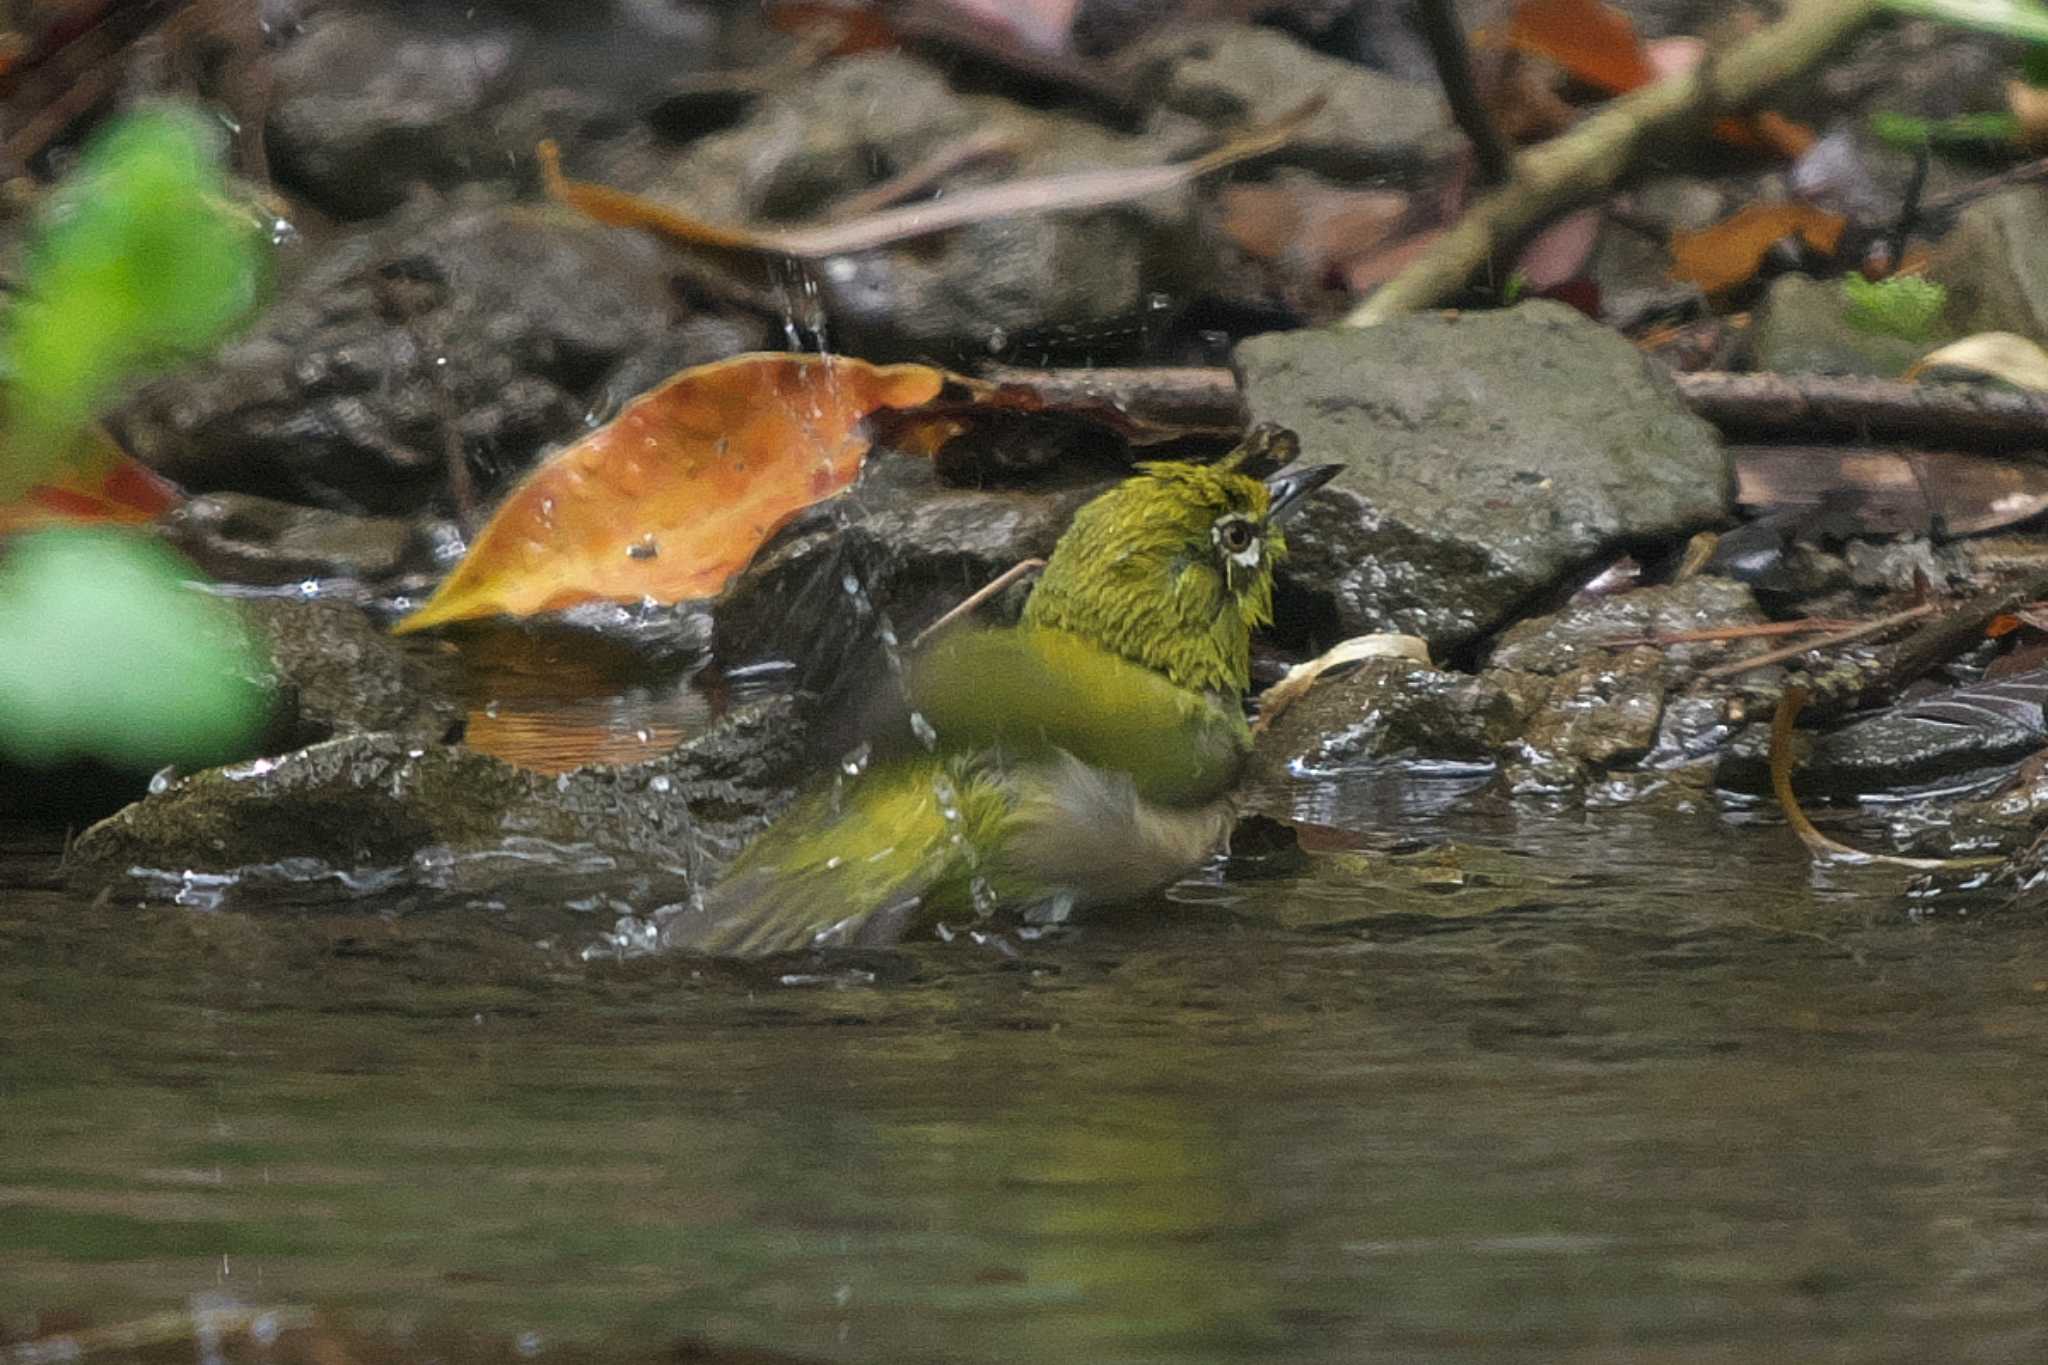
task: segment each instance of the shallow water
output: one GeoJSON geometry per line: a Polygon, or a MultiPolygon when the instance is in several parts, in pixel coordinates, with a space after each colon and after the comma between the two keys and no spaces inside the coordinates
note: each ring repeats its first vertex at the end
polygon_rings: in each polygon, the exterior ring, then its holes
{"type": "MultiPolygon", "coordinates": [[[[451,1359],[445,1340],[503,1343],[495,1358],[688,1356],[707,1342],[825,1360],[2024,1360],[2048,1354],[2048,938],[2022,913],[1910,918],[1894,870],[1815,871],[1783,829],[1718,816],[1524,814],[1326,793],[1302,804],[1320,819],[1453,846],[1326,854],[1287,874],[1184,888],[1177,904],[1000,953],[963,943],[798,970],[579,961],[604,925],[548,903],[406,916],[97,909],[44,889],[8,894],[0,921],[0,1343],[125,1324],[196,1305],[297,1306],[351,1337],[354,1358],[451,1359]]],[[[19,838],[5,879],[31,883],[52,865],[19,838]]]]}

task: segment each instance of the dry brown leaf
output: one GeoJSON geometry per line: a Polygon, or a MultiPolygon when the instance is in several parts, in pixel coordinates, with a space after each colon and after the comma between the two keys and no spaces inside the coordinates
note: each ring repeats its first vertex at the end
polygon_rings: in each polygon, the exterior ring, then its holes
{"type": "Polygon", "coordinates": [[[682,372],[630,403],[618,417],[537,467],[503,501],[461,562],[420,609],[393,628],[398,634],[491,615],[524,616],[595,600],[672,602],[714,596],[788,516],[844,489],[857,473],[870,445],[863,420],[876,409],[913,407],[937,397],[947,380],[944,372],[915,363],[879,366],[841,356],[749,354],[682,372]]]}
{"type": "Polygon", "coordinates": [[[1750,204],[1729,218],[1702,230],[1673,232],[1671,277],[1693,283],[1709,294],[1724,292],[1752,280],[1772,246],[1782,239],[1795,235],[1821,254],[1833,254],[1846,224],[1846,219],[1802,202],[1764,203],[1750,204]]]}
{"type": "Polygon", "coordinates": [[[1515,8],[1505,36],[1510,47],[1548,57],[1579,81],[1612,94],[1624,93],[1654,80],[1657,74],[1626,15],[1599,0],[1522,0],[1515,8]]]}
{"type": "Polygon", "coordinates": [[[1729,454],[1736,474],[1738,503],[1750,508],[1814,507],[1834,498],[1846,526],[1871,535],[1923,534],[1937,524],[1952,535],[1978,534],[2030,519],[2048,510],[2048,465],[1972,453],[1823,446],[1731,446],[1729,454]]]}

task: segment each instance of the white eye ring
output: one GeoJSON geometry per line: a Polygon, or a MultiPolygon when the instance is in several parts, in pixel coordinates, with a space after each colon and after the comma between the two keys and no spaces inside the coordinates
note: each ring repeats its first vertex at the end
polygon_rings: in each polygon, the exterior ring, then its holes
{"type": "Polygon", "coordinates": [[[1212,540],[1228,560],[1242,567],[1251,568],[1258,564],[1262,555],[1262,540],[1252,522],[1236,513],[1218,519],[1212,528],[1212,540]]]}

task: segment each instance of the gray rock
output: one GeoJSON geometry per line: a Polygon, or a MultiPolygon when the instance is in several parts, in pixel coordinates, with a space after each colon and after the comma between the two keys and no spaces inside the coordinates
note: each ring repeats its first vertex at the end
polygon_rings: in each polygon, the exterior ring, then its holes
{"type": "Polygon", "coordinates": [[[1951,336],[1947,331],[1924,340],[1911,340],[1861,326],[1851,319],[1848,302],[1840,283],[1792,273],[1773,280],[1758,311],[1753,336],[1755,369],[1777,372],[1893,378],[1902,374],[1923,354],[1951,336]]]}
{"type": "Polygon", "coordinates": [[[443,497],[451,442],[463,448],[484,494],[523,471],[544,445],[578,435],[610,369],[651,347],[706,362],[761,343],[763,330],[683,317],[671,299],[663,250],[648,240],[557,214],[510,205],[474,190],[449,203],[426,202],[341,244],[291,285],[256,327],[210,360],[149,387],[115,422],[138,456],[196,491],[234,490],[357,512],[411,514],[443,497]]]}
{"type": "Polygon", "coordinates": [[[254,599],[242,604],[243,612],[269,647],[283,705],[273,733],[279,742],[265,748],[269,754],[349,734],[387,733],[404,740],[443,743],[459,732],[465,716],[451,658],[401,643],[375,624],[361,609],[343,602],[289,599],[254,599]]]}
{"type": "MultiPolygon", "coordinates": [[[[1748,586],[1716,577],[1697,577],[1684,582],[1575,601],[1559,612],[1517,623],[1503,633],[1488,655],[1488,669],[1556,677],[1586,665],[1614,660],[1623,652],[1606,645],[1607,641],[1704,629],[1760,624],[1766,619],[1748,586]]],[[[1656,650],[1665,678],[1682,683],[1700,668],[1771,647],[1754,641],[1673,644],[1656,650]]]]}
{"type": "MultiPolygon", "coordinates": [[[[1183,190],[1087,212],[1010,215],[897,247],[832,258],[806,270],[803,287],[817,289],[813,300],[791,290],[802,322],[821,328],[831,348],[881,358],[942,350],[979,355],[1002,350],[1025,329],[1062,329],[1082,337],[1104,335],[1142,316],[1155,294],[1177,296],[1200,288],[1210,264],[1190,193],[1183,190]]],[[[1005,100],[957,94],[934,69],[901,54],[867,54],[834,61],[805,82],[761,99],[740,126],[696,140],[641,192],[713,222],[792,222],[825,218],[835,201],[907,169],[971,133],[997,133],[1017,149],[1011,167],[954,175],[948,185],[962,187],[1003,178],[1155,165],[1192,153],[1210,140],[1200,123],[1165,113],[1142,135],[1120,135],[1083,120],[1028,109],[1005,100]]]]}
{"type": "MultiPolygon", "coordinates": [[[[584,769],[552,778],[462,747],[429,744],[389,734],[353,734],[270,759],[196,773],[116,813],[82,834],[65,862],[65,878],[74,889],[182,897],[235,886],[323,885],[339,896],[413,888],[483,892],[531,877],[533,860],[615,886],[637,877],[677,896],[769,818],[793,783],[794,727],[787,703],[767,702],[742,709],[665,759],[629,767],[584,769]]],[[[247,909],[281,903],[256,894],[247,909]]]]}
{"type": "Polygon", "coordinates": [[[331,11],[314,17],[297,40],[276,57],[274,103],[269,122],[271,156],[279,180],[343,218],[371,217],[399,206],[416,185],[451,186],[501,166],[486,110],[507,92],[522,44],[520,35],[502,26],[478,26],[447,34],[424,34],[373,11],[331,11]]]}
{"type": "Polygon", "coordinates": [[[1254,783],[1289,776],[1318,776],[1374,763],[1414,762],[1484,767],[1492,765],[1497,750],[1516,734],[1517,715],[1513,701],[1495,685],[1482,679],[1433,669],[1409,659],[1369,659],[1341,678],[1322,679],[1260,733],[1254,752],[1254,783]]]}
{"type": "MultiPolygon", "coordinates": [[[[1987,784],[2000,778],[2007,766],[2040,750],[2048,725],[2043,716],[2044,682],[2039,670],[2000,680],[1951,689],[1807,736],[1796,778],[1799,793],[1816,798],[1934,794],[1987,784]]],[[[1733,790],[1768,790],[1768,729],[1760,725],[1733,744],[1721,762],[1717,780],[1733,790]]]]}
{"type": "Polygon", "coordinates": [[[1724,688],[1697,682],[1700,668],[1770,647],[1767,640],[1618,648],[1606,643],[1648,635],[1760,623],[1764,617],[1748,587],[1724,579],[1698,578],[1686,582],[1575,602],[1560,612],[1510,627],[1493,650],[1484,679],[1513,699],[1525,719],[1520,737],[1502,750],[1503,778],[1510,790],[1525,794],[1552,794],[1588,787],[1620,769],[1689,770],[1703,783],[1719,748],[1741,723],[1741,703],[1724,688]]]}
{"type": "Polygon", "coordinates": [[[1927,276],[1949,287],[1948,319],[1965,334],[2006,330],[2048,344],[2048,256],[2040,246],[2048,237],[2048,188],[2029,186],[2002,191],[1968,206],[1938,247],[1927,276]]]}
{"type": "Polygon", "coordinates": [[[1308,99],[1320,95],[1325,104],[1287,145],[1285,158],[1332,177],[1356,181],[1393,173],[1414,174],[1456,151],[1459,144],[1443,99],[1436,85],[1406,81],[1320,54],[1278,30],[1225,23],[1178,25],[1136,45],[1120,60],[1135,80],[1152,85],[1166,106],[1213,123],[1269,122],[1292,112],[1308,99]]]}
{"type": "Polygon", "coordinates": [[[511,182],[530,174],[532,151],[539,138],[554,138],[573,154],[586,140],[614,135],[637,120],[675,76],[701,66],[711,54],[712,20],[684,5],[591,5],[580,26],[549,23],[545,12],[525,16],[501,7],[411,5],[386,9],[337,6],[312,15],[275,59],[275,89],[268,123],[272,164],[280,181],[337,217],[359,220],[391,211],[421,186],[443,189],[478,181],[511,182]]]}
{"type": "Polygon", "coordinates": [[[414,520],[394,517],[362,517],[244,494],[225,493],[189,498],[162,518],[159,533],[212,577],[241,585],[276,586],[316,579],[340,579],[375,584],[435,569],[433,546],[423,527],[414,520]]]}
{"type": "Polygon", "coordinates": [[[1497,314],[1410,317],[1375,328],[1288,332],[1253,338],[1237,347],[1236,361],[1253,421],[1275,421],[1300,433],[1307,461],[1340,461],[1348,467],[1290,523],[1286,578],[1328,607],[1342,636],[1392,631],[1421,635],[1439,657],[1498,628],[1535,596],[1564,587],[1573,576],[1623,543],[1674,539],[1729,517],[1730,476],[1714,430],[1687,410],[1669,384],[1627,341],[1563,306],[1539,301],[1497,314]]]}

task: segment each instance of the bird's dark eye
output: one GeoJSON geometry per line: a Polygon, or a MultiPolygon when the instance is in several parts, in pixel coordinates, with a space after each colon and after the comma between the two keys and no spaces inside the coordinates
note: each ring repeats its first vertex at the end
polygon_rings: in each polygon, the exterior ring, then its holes
{"type": "Polygon", "coordinates": [[[1228,553],[1238,554],[1248,550],[1257,538],[1254,529],[1249,522],[1233,518],[1220,523],[1218,529],[1218,541],[1228,553]]]}

